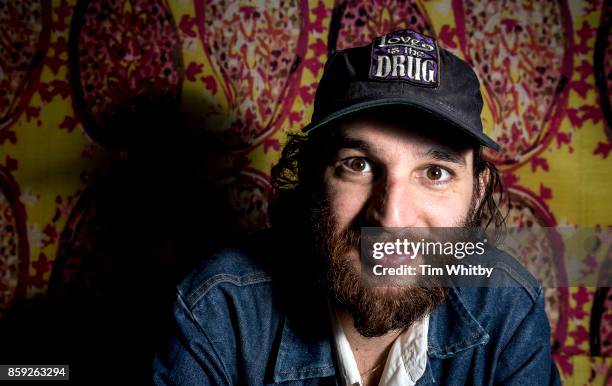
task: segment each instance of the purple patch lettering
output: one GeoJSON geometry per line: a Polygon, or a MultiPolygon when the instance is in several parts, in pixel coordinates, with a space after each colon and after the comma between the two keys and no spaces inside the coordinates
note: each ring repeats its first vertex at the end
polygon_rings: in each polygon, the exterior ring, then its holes
{"type": "Polygon", "coordinates": [[[433,38],[411,30],[401,30],[376,38],[373,45],[369,77],[373,79],[384,80],[396,80],[407,81],[419,86],[436,87],[439,82],[439,56],[437,44],[433,38]]]}

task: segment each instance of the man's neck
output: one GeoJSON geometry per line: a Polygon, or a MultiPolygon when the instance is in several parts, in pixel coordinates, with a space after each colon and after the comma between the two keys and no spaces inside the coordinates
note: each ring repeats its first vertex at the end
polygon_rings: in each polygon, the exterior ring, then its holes
{"type": "Polygon", "coordinates": [[[335,307],[334,308],[339,322],[350,345],[358,368],[365,385],[377,385],[383,370],[388,354],[393,343],[397,337],[401,334],[401,330],[393,331],[379,337],[365,337],[358,332],[354,325],[353,319],[349,313],[342,309],[335,307]]]}

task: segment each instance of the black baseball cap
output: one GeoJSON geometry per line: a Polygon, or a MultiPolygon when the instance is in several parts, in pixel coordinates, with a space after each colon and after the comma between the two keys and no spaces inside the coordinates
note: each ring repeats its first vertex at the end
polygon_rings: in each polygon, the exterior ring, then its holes
{"type": "Polygon", "coordinates": [[[449,127],[456,127],[480,144],[500,151],[500,146],[484,133],[480,116],[483,104],[479,80],[470,66],[465,62],[445,49],[439,47],[435,39],[412,30],[406,29],[393,32],[377,38],[369,45],[337,51],[328,58],[323,75],[316,91],[313,114],[310,124],[303,128],[303,132],[308,133],[339,118],[368,109],[381,106],[405,106],[418,109],[431,114],[449,123],[449,127]]]}

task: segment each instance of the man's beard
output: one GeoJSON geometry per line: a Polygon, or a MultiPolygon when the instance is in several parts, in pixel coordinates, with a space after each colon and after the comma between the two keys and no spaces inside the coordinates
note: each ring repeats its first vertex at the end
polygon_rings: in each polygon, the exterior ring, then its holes
{"type": "MultiPolygon", "coordinates": [[[[359,264],[349,257],[349,251],[359,251],[361,234],[360,224],[351,224],[346,230],[341,230],[337,227],[326,200],[314,200],[319,203],[311,206],[310,227],[316,252],[322,264],[320,269],[321,281],[332,304],[345,310],[351,315],[356,329],[363,337],[375,337],[384,335],[390,331],[408,328],[415,322],[434,311],[446,299],[446,288],[430,286],[425,287],[411,286],[379,287],[370,287],[363,285],[360,275],[359,264]]],[[[474,202],[471,209],[460,226],[469,226],[473,225],[474,202]]]]}

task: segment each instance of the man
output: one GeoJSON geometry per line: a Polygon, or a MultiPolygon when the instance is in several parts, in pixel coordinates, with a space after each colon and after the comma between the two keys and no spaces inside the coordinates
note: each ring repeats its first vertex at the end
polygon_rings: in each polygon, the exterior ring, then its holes
{"type": "Polygon", "coordinates": [[[498,145],[484,134],[480,118],[482,103],[478,79],[467,64],[440,47],[434,39],[407,29],[376,38],[371,45],[337,52],[328,59],[316,96],[312,121],[304,130],[308,135],[292,137],[272,175],[276,195],[271,211],[272,229],[235,248],[222,250],[206,261],[178,287],[173,329],[168,347],[154,359],[154,381],[158,384],[281,384],[400,385],[451,384],[558,384],[558,373],[551,359],[548,322],[545,315],[542,288],[514,259],[490,247],[484,258],[495,268],[492,278],[496,288],[401,285],[369,286],[362,281],[359,249],[362,227],[400,228],[405,227],[473,227],[486,220],[498,227],[503,222],[492,195],[499,182],[495,167],[483,159],[482,146],[499,149],[498,145]]]}

